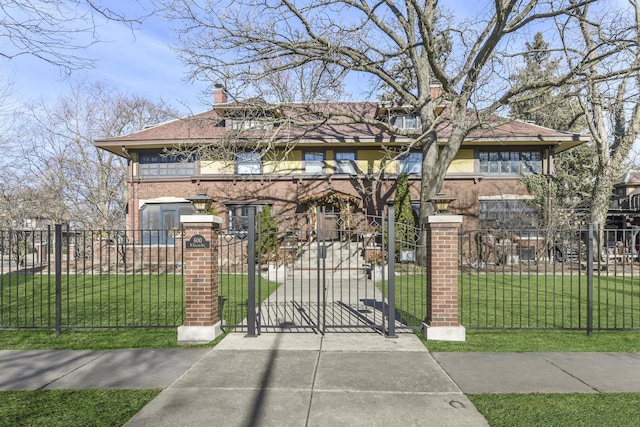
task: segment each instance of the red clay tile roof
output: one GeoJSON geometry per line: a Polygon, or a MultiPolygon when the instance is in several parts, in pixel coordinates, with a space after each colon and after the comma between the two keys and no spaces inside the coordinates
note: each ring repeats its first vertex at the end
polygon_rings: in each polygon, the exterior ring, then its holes
{"type": "MultiPolygon", "coordinates": [[[[278,141],[295,141],[302,144],[335,143],[370,143],[401,144],[411,140],[408,137],[394,134],[374,126],[378,104],[373,102],[345,102],[307,105],[298,104],[278,107],[278,114],[286,118],[273,137],[278,141]],[[344,123],[348,115],[363,117],[372,123],[344,123]],[[320,119],[325,121],[315,127],[301,126],[300,123],[320,123],[320,119]]],[[[95,145],[120,154],[120,147],[125,146],[133,148],[156,147],[179,143],[189,143],[196,144],[228,136],[228,129],[224,127],[224,118],[220,113],[238,109],[238,103],[218,105],[212,110],[157,125],[126,136],[95,141],[95,145]]],[[[587,135],[570,133],[557,131],[521,121],[506,119],[493,115],[487,121],[485,126],[472,130],[465,140],[465,144],[521,142],[531,143],[536,142],[553,144],[562,143],[558,152],[589,140],[587,135]]],[[[438,141],[445,143],[451,131],[451,123],[444,118],[437,126],[438,141]]],[[[264,131],[258,134],[247,131],[240,136],[247,138],[264,135],[264,131]]],[[[264,108],[263,104],[255,104],[255,108],[264,108]]]]}

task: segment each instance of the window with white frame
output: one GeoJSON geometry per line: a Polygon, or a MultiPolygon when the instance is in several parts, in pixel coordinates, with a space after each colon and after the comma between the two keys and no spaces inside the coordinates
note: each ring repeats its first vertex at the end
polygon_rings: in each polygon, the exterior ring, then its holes
{"type": "Polygon", "coordinates": [[[390,119],[390,123],[394,126],[398,128],[405,129],[420,129],[421,125],[420,117],[416,114],[395,114],[397,115],[392,115],[390,119]]]}
{"type": "Polygon", "coordinates": [[[273,122],[271,119],[264,117],[252,117],[240,118],[236,117],[231,119],[231,126],[232,130],[267,130],[273,128],[273,122]]]}
{"type": "Polygon", "coordinates": [[[262,174],[262,162],[261,157],[259,153],[251,152],[240,152],[236,154],[237,164],[237,174],[245,175],[262,174]]]}
{"type": "Polygon", "coordinates": [[[309,151],[304,153],[304,174],[324,174],[325,156],[324,152],[318,151],[309,151]]]}
{"type": "Polygon", "coordinates": [[[420,174],[422,170],[422,152],[411,152],[402,155],[398,159],[398,173],[413,174],[420,174]]]}
{"type": "Polygon", "coordinates": [[[538,174],[542,173],[542,155],[540,151],[479,151],[479,172],[483,174],[492,175],[525,175],[538,174]]]}
{"type": "Polygon", "coordinates": [[[355,151],[335,151],[335,173],[344,174],[357,175],[356,156],[355,151]]]}

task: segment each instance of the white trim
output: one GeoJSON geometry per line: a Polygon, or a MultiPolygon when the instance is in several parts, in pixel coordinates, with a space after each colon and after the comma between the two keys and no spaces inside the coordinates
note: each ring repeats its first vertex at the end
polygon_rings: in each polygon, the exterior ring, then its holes
{"type": "Polygon", "coordinates": [[[140,210],[145,204],[154,204],[177,203],[190,203],[188,199],[171,196],[167,196],[165,197],[161,197],[150,199],[138,199],[139,207],[140,210]]]}
{"type": "Polygon", "coordinates": [[[217,224],[222,225],[222,218],[217,216],[212,215],[200,214],[195,214],[191,215],[180,215],[180,222],[184,224],[189,223],[206,223],[217,224]]]}
{"type": "Polygon", "coordinates": [[[432,215],[422,219],[422,224],[432,224],[453,223],[463,223],[463,216],[459,215],[454,215],[442,214],[440,215],[432,215]]]}
{"type": "Polygon", "coordinates": [[[530,195],[510,194],[500,194],[502,195],[482,196],[478,196],[478,200],[534,200],[534,196],[530,195]]]}

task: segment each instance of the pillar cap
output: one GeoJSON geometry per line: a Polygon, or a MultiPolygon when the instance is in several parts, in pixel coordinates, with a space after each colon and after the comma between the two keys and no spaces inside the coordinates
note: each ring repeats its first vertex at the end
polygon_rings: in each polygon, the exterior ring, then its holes
{"type": "Polygon", "coordinates": [[[463,223],[463,215],[451,215],[445,214],[443,215],[432,215],[425,218],[422,218],[421,223],[424,224],[433,224],[454,223],[463,223]]]}
{"type": "Polygon", "coordinates": [[[206,223],[217,224],[222,225],[222,218],[217,216],[212,215],[200,214],[196,214],[192,215],[180,215],[180,222],[184,224],[191,223],[206,223]]]}

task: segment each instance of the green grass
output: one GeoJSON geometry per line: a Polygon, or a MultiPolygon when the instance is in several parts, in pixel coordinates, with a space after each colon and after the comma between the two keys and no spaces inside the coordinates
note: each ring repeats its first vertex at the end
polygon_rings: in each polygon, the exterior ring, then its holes
{"type": "MultiPolygon", "coordinates": [[[[244,274],[221,274],[219,279],[220,309],[221,316],[227,325],[238,325],[247,317],[248,295],[248,276],[244,274]]],[[[257,275],[256,280],[256,297],[259,302],[263,301],[280,286],[279,283],[269,281],[257,275]]]]}
{"type": "MultiPolygon", "coordinates": [[[[587,324],[587,277],[583,274],[508,274],[497,273],[459,275],[459,310],[461,323],[475,327],[553,328],[585,328],[587,324]]],[[[604,275],[594,277],[593,290],[594,328],[615,329],[640,328],[640,277],[604,275]]]]}
{"type": "Polygon", "coordinates": [[[584,331],[530,330],[466,330],[466,342],[428,341],[423,341],[428,350],[432,352],[640,352],[640,333],[635,331],[595,331],[592,336],[588,336],[584,331]]]}
{"type": "MultiPolygon", "coordinates": [[[[461,323],[469,328],[557,329],[587,329],[587,280],[585,274],[521,274],[506,272],[474,274],[460,274],[458,282],[458,310],[461,323]]],[[[593,328],[598,329],[640,329],[640,277],[604,275],[594,277],[593,292],[593,328]]],[[[407,273],[396,276],[396,310],[409,325],[418,325],[426,316],[426,275],[407,273]]]]}
{"type": "MultiPolygon", "coordinates": [[[[181,275],[165,274],[144,275],[138,274],[125,275],[119,274],[66,274],[62,276],[61,297],[61,326],[82,327],[136,327],[169,326],[182,324],[183,308],[183,279],[181,275]]],[[[46,274],[6,274],[0,277],[0,325],[7,327],[51,327],[55,325],[55,276],[46,274]]]]}
{"type": "MultiPolygon", "coordinates": [[[[180,325],[182,317],[182,279],[179,275],[175,280],[162,277],[160,279],[152,277],[137,281],[133,278],[111,277],[105,275],[100,285],[96,286],[96,278],[85,277],[84,282],[95,291],[93,298],[79,299],[72,296],[80,294],[85,296],[86,292],[73,289],[71,302],[62,305],[80,308],[80,302],[86,303],[87,307],[75,311],[78,317],[82,313],[94,313],[90,318],[72,317],[82,321],[75,323],[85,324],[86,328],[63,328],[62,334],[57,339],[53,328],[27,329],[8,329],[0,330],[0,349],[26,350],[31,349],[70,349],[75,350],[90,349],[99,350],[133,348],[164,348],[177,347],[177,327],[144,328],[127,326],[138,325],[134,319],[143,319],[148,310],[135,310],[134,315],[125,311],[125,298],[127,309],[150,306],[143,304],[149,294],[148,283],[152,284],[150,291],[153,299],[160,302],[161,310],[156,310],[157,304],[151,304],[153,313],[165,312],[164,299],[169,296],[167,304],[171,310],[175,309],[175,321],[180,325]],[[108,319],[119,327],[107,327],[107,322],[95,326],[104,326],[96,329],[90,319],[108,319]],[[166,292],[157,292],[158,279],[167,287],[166,292]],[[142,295],[141,299],[135,301],[129,296],[131,294],[142,295]],[[95,290],[101,287],[102,291],[95,290]]],[[[221,274],[219,278],[220,314],[226,325],[239,324],[246,316],[248,276],[240,274],[221,274]]],[[[27,323],[39,318],[41,311],[39,304],[25,304],[40,300],[41,291],[32,284],[41,282],[38,275],[30,278],[20,274],[22,279],[18,280],[13,279],[2,281],[3,299],[7,293],[12,293],[13,301],[10,314],[15,317],[17,309],[21,319],[26,318],[27,323]],[[20,295],[20,302],[16,301],[16,295],[20,295]],[[15,287],[19,287],[20,293],[16,292],[15,287]]],[[[260,278],[260,302],[277,288],[278,284],[260,278]]],[[[54,312],[53,301],[55,297],[51,296],[47,310],[54,312]]],[[[74,278],[70,281],[80,289],[81,281],[74,278]]],[[[9,317],[9,305],[2,305],[2,310],[9,317]]],[[[42,279],[45,285],[40,288],[48,289],[49,284],[42,279]]],[[[63,296],[68,297],[71,293],[66,289],[63,296]]],[[[45,322],[38,319],[38,326],[45,322]]],[[[205,345],[213,346],[216,342],[205,345]]]]}
{"type": "Polygon", "coordinates": [[[105,427],[120,426],[125,423],[160,392],[160,390],[51,390],[49,391],[14,391],[0,392],[0,427],[29,426],[62,426],[66,427],[81,426],[105,427]]]}
{"type": "Polygon", "coordinates": [[[609,393],[605,394],[589,393],[590,394],[498,394],[469,395],[468,397],[492,427],[512,427],[527,426],[546,427],[569,426],[573,427],[584,426],[637,426],[640,421],[640,393],[609,393]]]}

